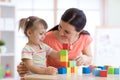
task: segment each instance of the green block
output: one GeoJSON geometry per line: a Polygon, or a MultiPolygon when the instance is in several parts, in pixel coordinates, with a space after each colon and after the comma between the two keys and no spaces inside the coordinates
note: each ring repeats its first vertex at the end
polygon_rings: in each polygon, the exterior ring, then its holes
{"type": "Polygon", "coordinates": [[[3,78],[3,68],[4,67],[0,66],[0,79],[3,78]]]}
{"type": "Polygon", "coordinates": [[[109,67],[108,70],[108,74],[114,74],[114,68],[113,67],[109,67]]]}
{"type": "Polygon", "coordinates": [[[73,61],[69,61],[68,64],[69,67],[73,67],[74,64],[73,61]]]}
{"type": "Polygon", "coordinates": [[[60,52],[60,56],[68,56],[68,51],[66,50],[61,50],[60,52]]]}

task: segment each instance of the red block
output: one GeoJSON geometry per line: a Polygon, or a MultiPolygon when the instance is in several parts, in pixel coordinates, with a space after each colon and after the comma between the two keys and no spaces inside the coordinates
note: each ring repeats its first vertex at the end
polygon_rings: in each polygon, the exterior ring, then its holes
{"type": "Polygon", "coordinates": [[[100,70],[100,77],[107,77],[107,70],[100,70]]]}
{"type": "Polygon", "coordinates": [[[68,66],[68,62],[60,62],[60,67],[64,67],[67,68],[68,66]]]}
{"type": "Polygon", "coordinates": [[[68,43],[64,44],[66,43],[63,44],[63,49],[68,50],[70,50],[70,44],[66,44],[68,43]]]}

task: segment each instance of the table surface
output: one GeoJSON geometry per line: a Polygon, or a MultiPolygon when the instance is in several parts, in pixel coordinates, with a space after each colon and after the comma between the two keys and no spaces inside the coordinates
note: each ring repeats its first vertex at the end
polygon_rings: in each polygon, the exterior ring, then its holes
{"type": "Polygon", "coordinates": [[[69,74],[64,74],[50,75],[37,75],[39,74],[27,75],[25,76],[25,80],[120,80],[120,75],[109,75],[106,77],[100,77],[94,76],[91,74],[84,74],[80,75],[73,73],[69,74]]]}

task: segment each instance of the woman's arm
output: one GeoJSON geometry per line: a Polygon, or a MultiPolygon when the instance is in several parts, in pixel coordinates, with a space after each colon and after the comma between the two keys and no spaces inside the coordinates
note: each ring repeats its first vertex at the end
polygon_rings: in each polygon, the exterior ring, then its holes
{"type": "Polygon", "coordinates": [[[91,46],[90,45],[88,46],[81,52],[84,53],[76,58],[77,64],[78,66],[83,65],[90,65],[92,61],[92,55],[91,50],[91,46]]]}
{"type": "Polygon", "coordinates": [[[48,54],[52,57],[60,59],[60,52],[58,51],[53,50],[53,51],[50,52],[52,53],[48,54]]]}

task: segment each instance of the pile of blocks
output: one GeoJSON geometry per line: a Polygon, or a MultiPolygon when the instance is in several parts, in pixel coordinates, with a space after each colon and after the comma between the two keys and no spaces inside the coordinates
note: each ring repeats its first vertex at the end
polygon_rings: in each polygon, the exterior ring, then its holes
{"type": "Polygon", "coordinates": [[[107,77],[108,74],[116,75],[120,74],[120,68],[118,68],[110,66],[93,66],[91,65],[87,67],[83,67],[82,69],[82,73],[85,74],[90,74],[91,73],[95,76],[103,77],[107,77]]]}
{"type": "Polygon", "coordinates": [[[78,67],[76,65],[76,61],[74,60],[69,60],[68,57],[68,52],[70,49],[70,45],[68,44],[63,44],[63,48],[60,52],[60,67],[58,69],[58,74],[65,74],[74,73],[78,72],[78,67]]]}

